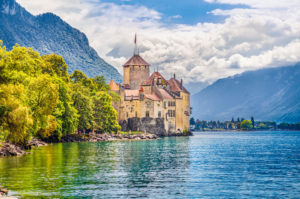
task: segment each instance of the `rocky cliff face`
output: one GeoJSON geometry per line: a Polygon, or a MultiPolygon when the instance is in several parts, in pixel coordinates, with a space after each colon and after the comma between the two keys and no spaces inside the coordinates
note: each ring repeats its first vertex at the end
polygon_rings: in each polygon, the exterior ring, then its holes
{"type": "Polygon", "coordinates": [[[121,76],[115,68],[108,64],[102,59],[98,55],[94,49],[90,47],[86,35],[69,25],[57,16],[51,13],[47,13],[37,16],[33,16],[17,3],[13,0],[0,0],[0,39],[7,48],[10,49],[17,43],[22,46],[31,47],[43,54],[48,54],[55,53],[63,56],[69,67],[69,72],[71,73],[76,69],[81,70],[89,76],[91,77],[103,75],[105,76],[107,80],[113,79],[117,82],[121,82],[121,76]]]}
{"type": "Polygon", "coordinates": [[[231,120],[232,117],[243,117],[248,119],[253,115],[255,119],[262,120],[270,120],[280,122],[300,122],[300,64],[296,64],[298,65],[286,67],[265,69],[256,71],[248,72],[232,77],[221,79],[217,81],[200,92],[192,96],[191,101],[193,109],[193,117],[203,120],[231,120]]]}

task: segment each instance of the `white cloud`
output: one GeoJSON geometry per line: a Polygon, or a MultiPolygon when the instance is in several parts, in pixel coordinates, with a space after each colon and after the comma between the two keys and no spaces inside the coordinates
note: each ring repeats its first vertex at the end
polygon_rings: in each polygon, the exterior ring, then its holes
{"type": "Polygon", "coordinates": [[[211,82],[217,79],[250,70],[268,67],[277,67],[292,64],[300,61],[300,5],[299,0],[291,0],[287,1],[275,0],[205,0],[214,3],[243,4],[250,7],[245,9],[239,8],[228,10],[213,10],[211,14],[228,16],[224,23],[199,23],[193,26],[181,24],[171,26],[163,23],[160,19],[164,16],[156,11],[143,6],[118,5],[111,3],[100,3],[96,1],[70,0],[16,0],[23,6],[31,12],[35,14],[47,12],[54,12],[73,26],[87,34],[91,44],[97,51],[100,56],[116,67],[122,72],[122,65],[133,53],[133,35],[137,32],[141,54],[154,68],[158,67],[161,72],[168,78],[175,72],[186,81],[207,81],[211,82]]]}

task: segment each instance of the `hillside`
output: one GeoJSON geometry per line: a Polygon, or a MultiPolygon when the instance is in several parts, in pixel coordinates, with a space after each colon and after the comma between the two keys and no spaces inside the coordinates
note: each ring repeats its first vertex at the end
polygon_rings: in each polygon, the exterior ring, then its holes
{"type": "Polygon", "coordinates": [[[265,69],[256,71],[246,72],[240,75],[235,76],[223,79],[217,81],[200,92],[192,96],[191,101],[193,109],[193,117],[202,120],[231,120],[232,117],[240,117],[249,118],[252,116],[259,120],[269,120],[281,122],[300,122],[300,63],[294,66],[275,68],[265,69]]]}
{"type": "Polygon", "coordinates": [[[104,75],[107,80],[113,79],[120,83],[121,77],[117,70],[100,58],[94,49],[89,46],[89,42],[85,34],[72,27],[57,16],[51,13],[47,13],[37,16],[33,16],[17,3],[13,0],[0,0],[0,39],[7,48],[10,49],[17,43],[22,46],[31,47],[42,54],[49,54],[54,53],[62,55],[69,67],[69,72],[71,73],[76,69],[83,71],[86,74],[91,77],[102,75],[104,75]]]}

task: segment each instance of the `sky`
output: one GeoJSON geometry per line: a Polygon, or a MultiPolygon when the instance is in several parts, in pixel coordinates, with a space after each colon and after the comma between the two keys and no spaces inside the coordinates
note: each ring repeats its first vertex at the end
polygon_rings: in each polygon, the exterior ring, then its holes
{"type": "Polygon", "coordinates": [[[202,85],[212,83],[218,79],[239,74],[245,71],[292,65],[300,61],[300,0],[42,0],[16,0],[35,16],[47,12],[52,12],[59,16],[68,23],[86,34],[92,47],[96,49],[100,57],[118,69],[122,74],[122,65],[132,56],[134,47],[134,35],[137,34],[137,41],[140,51],[140,55],[152,66],[152,71],[159,70],[167,79],[175,72],[178,78],[183,78],[184,82],[202,85]]]}

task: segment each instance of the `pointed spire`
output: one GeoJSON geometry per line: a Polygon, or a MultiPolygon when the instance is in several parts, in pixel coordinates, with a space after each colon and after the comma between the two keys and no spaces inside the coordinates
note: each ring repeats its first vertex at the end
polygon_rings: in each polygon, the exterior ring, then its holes
{"type": "Polygon", "coordinates": [[[140,53],[138,52],[139,50],[137,47],[137,35],[135,32],[134,45],[135,45],[134,48],[134,55],[138,55],[140,53]]]}

